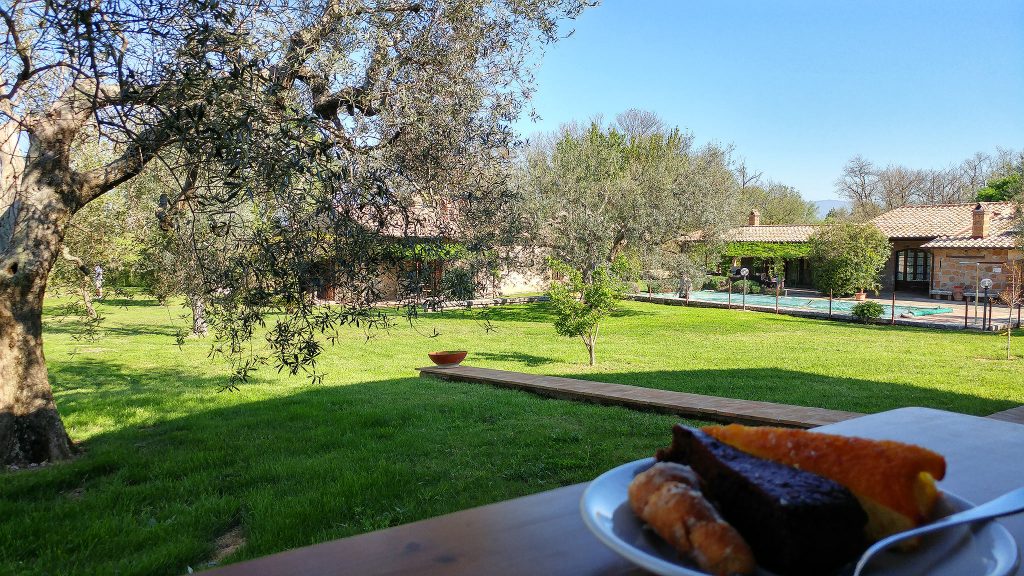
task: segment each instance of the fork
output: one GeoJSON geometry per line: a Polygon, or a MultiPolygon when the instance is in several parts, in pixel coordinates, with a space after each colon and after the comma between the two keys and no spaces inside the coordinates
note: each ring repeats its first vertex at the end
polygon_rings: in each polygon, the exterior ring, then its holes
{"type": "Polygon", "coordinates": [[[867,549],[860,557],[852,576],[861,576],[863,570],[876,554],[896,543],[911,538],[955,526],[983,521],[1024,511],[1024,486],[973,508],[948,516],[930,524],[892,535],[879,541],[867,549]]]}

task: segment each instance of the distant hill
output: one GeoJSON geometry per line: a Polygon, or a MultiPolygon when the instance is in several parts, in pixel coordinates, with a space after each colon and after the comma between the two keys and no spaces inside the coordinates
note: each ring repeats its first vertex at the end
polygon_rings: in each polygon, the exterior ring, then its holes
{"type": "Polygon", "coordinates": [[[828,213],[828,212],[834,208],[844,208],[849,209],[852,205],[850,201],[834,200],[822,200],[813,202],[816,208],[818,217],[823,219],[828,213]]]}

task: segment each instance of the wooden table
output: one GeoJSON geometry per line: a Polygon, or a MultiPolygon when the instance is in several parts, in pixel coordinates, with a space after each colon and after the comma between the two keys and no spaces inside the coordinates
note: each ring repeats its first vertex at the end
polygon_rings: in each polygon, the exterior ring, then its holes
{"type": "MultiPolygon", "coordinates": [[[[579,514],[579,499],[586,484],[580,484],[375,532],[293,550],[204,572],[211,576],[297,576],[357,574],[430,574],[498,575],[505,574],[572,575],[645,574],[610,551],[587,531],[579,514]]],[[[1024,425],[922,408],[905,408],[829,425],[817,429],[833,433],[912,442],[940,452],[948,459],[948,473],[939,486],[974,502],[982,502],[1024,484],[1024,425]]],[[[1024,542],[1024,514],[1001,520],[1019,542],[1024,542]]],[[[1024,567],[1016,575],[1024,576],[1024,567]]]]}

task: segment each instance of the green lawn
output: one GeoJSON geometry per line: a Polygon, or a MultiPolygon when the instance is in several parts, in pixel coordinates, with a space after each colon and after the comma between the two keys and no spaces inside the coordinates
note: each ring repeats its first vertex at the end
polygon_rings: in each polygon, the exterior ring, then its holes
{"type": "Polygon", "coordinates": [[[77,340],[74,324],[49,318],[46,351],[58,404],[71,434],[85,452],[74,462],[37,471],[0,473],[0,574],[176,574],[206,567],[230,544],[245,543],[219,561],[235,561],[583,481],[616,464],[645,456],[667,440],[672,417],[542,398],[519,392],[415,377],[429,350],[468,348],[474,365],[867,412],[917,404],[983,415],[1024,403],[1020,360],[1002,361],[1004,340],[997,336],[853,325],[764,314],[631,303],[602,329],[597,368],[585,365],[586,351],[579,341],[556,336],[543,304],[491,310],[495,331],[485,332],[477,312],[455,312],[422,318],[417,332],[405,324],[368,341],[357,329],[348,330],[322,361],[323,386],[267,371],[237,392],[217,392],[226,381],[224,367],[206,359],[210,341],[189,340],[179,349],[174,337],[183,310],[141,301],[99,303],[107,318],[100,341],[77,340]]]}

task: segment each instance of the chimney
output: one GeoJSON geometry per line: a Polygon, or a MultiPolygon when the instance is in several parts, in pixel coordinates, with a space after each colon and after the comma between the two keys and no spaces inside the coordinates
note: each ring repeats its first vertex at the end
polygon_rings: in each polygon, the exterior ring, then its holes
{"type": "Polygon", "coordinates": [[[989,231],[989,214],[981,203],[978,203],[972,212],[972,238],[983,238],[987,236],[989,231]]]}
{"type": "Polygon", "coordinates": [[[760,226],[760,212],[756,209],[751,211],[748,217],[748,226],[760,226]]]}

